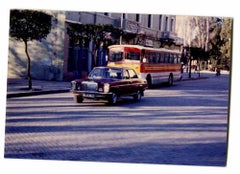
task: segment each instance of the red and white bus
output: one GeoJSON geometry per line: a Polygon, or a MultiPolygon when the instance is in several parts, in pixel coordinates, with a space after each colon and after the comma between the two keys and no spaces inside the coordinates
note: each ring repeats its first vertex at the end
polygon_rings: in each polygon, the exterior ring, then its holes
{"type": "Polygon", "coordinates": [[[145,47],[137,45],[113,45],[109,47],[108,66],[117,67],[129,67],[134,68],[141,78],[146,79],[149,86],[160,83],[167,82],[171,86],[175,80],[181,79],[181,52],[176,50],[171,50],[163,48],[157,48],[159,49],[153,48],[145,47]]]}

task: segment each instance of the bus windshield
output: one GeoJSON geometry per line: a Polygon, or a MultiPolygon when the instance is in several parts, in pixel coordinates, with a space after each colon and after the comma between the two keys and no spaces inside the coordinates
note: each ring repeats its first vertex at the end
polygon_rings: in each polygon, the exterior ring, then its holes
{"type": "Polygon", "coordinates": [[[123,52],[110,52],[109,57],[109,61],[112,62],[122,61],[123,59],[123,52]]]}

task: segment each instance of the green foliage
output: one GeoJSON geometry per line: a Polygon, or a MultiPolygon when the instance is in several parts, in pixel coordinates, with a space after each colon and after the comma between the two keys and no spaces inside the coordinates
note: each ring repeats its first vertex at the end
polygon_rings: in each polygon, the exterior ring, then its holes
{"type": "Polygon", "coordinates": [[[10,33],[9,31],[10,36],[15,38],[17,40],[23,41],[25,42],[35,40],[40,40],[46,38],[49,33],[51,29],[51,16],[45,13],[37,11],[31,10],[11,10],[10,13],[10,33]]]}
{"type": "Polygon", "coordinates": [[[215,64],[221,65],[224,68],[230,68],[231,57],[232,49],[232,42],[231,44],[232,36],[232,19],[230,18],[215,18],[215,22],[211,24],[210,33],[211,39],[210,37],[209,46],[210,49],[209,54],[210,58],[212,61],[213,63],[215,60],[215,64]]]}
{"type": "Polygon", "coordinates": [[[90,40],[93,40],[96,45],[104,44],[103,45],[103,47],[106,47],[111,44],[115,38],[119,38],[119,36],[123,34],[123,31],[120,29],[113,26],[109,24],[105,25],[97,24],[82,24],[72,23],[68,23],[67,30],[68,35],[69,35],[72,42],[75,45],[83,46],[87,47],[90,40]]]}

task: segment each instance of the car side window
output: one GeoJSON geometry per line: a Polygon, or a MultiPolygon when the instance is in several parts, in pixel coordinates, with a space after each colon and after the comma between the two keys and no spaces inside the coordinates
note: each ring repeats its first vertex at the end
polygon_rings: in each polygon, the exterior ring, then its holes
{"type": "Polygon", "coordinates": [[[117,79],[122,79],[122,73],[121,72],[117,72],[117,79]]]}
{"type": "Polygon", "coordinates": [[[123,78],[125,79],[129,79],[130,78],[128,73],[127,70],[124,70],[123,73],[123,78]]]}
{"type": "Polygon", "coordinates": [[[133,78],[138,78],[138,77],[135,71],[130,69],[129,68],[128,72],[130,76],[131,80],[133,78]]]}

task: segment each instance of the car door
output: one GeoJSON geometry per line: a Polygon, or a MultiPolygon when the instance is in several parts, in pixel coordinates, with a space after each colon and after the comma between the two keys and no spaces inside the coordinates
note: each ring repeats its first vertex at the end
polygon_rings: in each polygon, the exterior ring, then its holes
{"type": "Polygon", "coordinates": [[[127,72],[122,69],[120,71],[116,73],[116,79],[118,79],[112,82],[111,83],[111,91],[118,94],[119,95],[124,95],[127,91],[129,87],[129,76],[127,72]]]}
{"type": "Polygon", "coordinates": [[[120,84],[118,85],[120,85],[120,89],[121,95],[123,95],[131,93],[131,81],[129,73],[126,69],[123,69],[122,74],[123,78],[120,84]]]}
{"type": "Polygon", "coordinates": [[[133,93],[137,92],[139,84],[139,80],[136,72],[132,69],[129,69],[127,70],[130,78],[130,83],[129,88],[131,92],[132,93],[133,93]]]}

